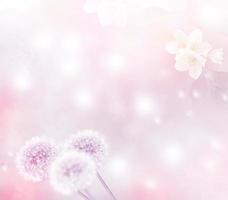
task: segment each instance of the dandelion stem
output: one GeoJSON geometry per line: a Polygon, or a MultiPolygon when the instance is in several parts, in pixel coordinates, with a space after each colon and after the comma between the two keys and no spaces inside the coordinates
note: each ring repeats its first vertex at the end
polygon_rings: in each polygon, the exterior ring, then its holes
{"type": "Polygon", "coordinates": [[[100,172],[97,172],[97,176],[99,180],[106,190],[110,195],[111,196],[113,200],[117,200],[117,199],[111,190],[102,177],[99,173],[100,172]]]}
{"type": "Polygon", "coordinates": [[[87,200],[91,200],[87,195],[80,191],[78,191],[78,194],[82,197],[87,200]]]}
{"type": "Polygon", "coordinates": [[[91,193],[90,193],[86,188],[85,193],[91,200],[95,200],[95,199],[91,193]]]}

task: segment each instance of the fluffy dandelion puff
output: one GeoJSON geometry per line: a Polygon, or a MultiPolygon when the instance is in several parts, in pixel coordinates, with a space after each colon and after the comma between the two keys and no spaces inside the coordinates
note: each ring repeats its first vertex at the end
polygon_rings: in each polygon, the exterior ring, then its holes
{"type": "Polygon", "coordinates": [[[84,154],[78,153],[74,151],[72,151],[64,153],[60,156],[52,163],[50,171],[50,183],[56,191],[57,191],[63,194],[68,195],[72,194],[74,192],[80,192],[80,190],[86,189],[92,182],[96,174],[96,168],[94,163],[91,158],[84,154]]]}
{"type": "Polygon", "coordinates": [[[77,134],[71,136],[68,140],[65,145],[66,149],[71,150],[77,150],[77,152],[81,152],[86,154],[92,158],[95,163],[97,167],[100,167],[104,160],[107,155],[107,146],[106,142],[103,137],[98,134],[98,132],[90,130],[85,130],[81,131],[77,134]]]}
{"type": "MultiPolygon", "coordinates": [[[[103,137],[98,134],[98,132],[90,130],[84,130],[70,137],[68,141],[66,142],[65,146],[67,149],[74,150],[84,153],[90,157],[91,157],[95,164],[97,169],[99,169],[104,160],[107,155],[108,150],[107,149],[107,144],[103,137]]],[[[99,180],[106,190],[109,193],[113,200],[117,199],[107,184],[98,171],[97,170],[96,174],[99,180]]]]}
{"type": "Polygon", "coordinates": [[[50,165],[54,158],[56,157],[57,153],[57,149],[54,143],[49,140],[49,139],[42,137],[35,137],[30,140],[26,142],[24,146],[20,149],[16,157],[16,164],[19,172],[25,179],[30,180],[36,182],[42,181],[48,178],[49,171],[50,165]]]}

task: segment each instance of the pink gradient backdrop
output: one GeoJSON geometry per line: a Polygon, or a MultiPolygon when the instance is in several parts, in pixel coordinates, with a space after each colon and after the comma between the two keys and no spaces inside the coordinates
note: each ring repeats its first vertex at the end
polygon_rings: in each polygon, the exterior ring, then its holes
{"type": "MultiPolygon", "coordinates": [[[[202,15],[203,10],[211,1],[202,0],[196,1],[188,1],[185,9],[178,11],[168,10],[154,6],[146,8],[139,7],[129,8],[129,14],[126,26],[122,27],[114,25],[106,26],[101,25],[96,14],[87,14],[83,9],[85,0],[29,0],[25,1],[1,0],[0,5],[0,130],[0,200],[67,200],[80,199],[77,195],[66,197],[55,192],[48,183],[29,183],[19,176],[15,167],[15,154],[26,139],[39,135],[50,136],[60,142],[70,134],[86,128],[99,130],[107,139],[110,151],[108,159],[102,171],[103,175],[119,199],[134,200],[227,200],[228,194],[228,131],[228,98],[228,81],[227,66],[228,40],[227,13],[214,21],[210,19],[208,23],[202,15]],[[225,57],[223,64],[219,66],[222,72],[214,72],[213,75],[220,88],[216,88],[203,76],[195,82],[185,73],[177,72],[174,68],[174,58],[165,51],[165,46],[172,38],[173,33],[177,28],[189,32],[196,28],[200,28],[204,34],[205,39],[217,48],[223,48],[225,57]]],[[[96,181],[90,188],[97,199],[109,199],[104,191],[96,181]]],[[[228,9],[228,3],[224,0],[216,1],[215,10],[228,9]]],[[[208,63],[207,68],[214,68],[213,64],[208,63]]],[[[214,14],[207,12],[210,18],[214,14]]]]}

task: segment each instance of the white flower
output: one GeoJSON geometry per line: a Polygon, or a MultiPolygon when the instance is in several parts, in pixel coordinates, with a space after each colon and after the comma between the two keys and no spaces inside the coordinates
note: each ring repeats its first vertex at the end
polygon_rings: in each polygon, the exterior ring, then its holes
{"type": "Polygon", "coordinates": [[[203,40],[202,32],[199,30],[195,30],[191,32],[188,37],[183,31],[177,30],[174,35],[175,40],[168,43],[166,47],[166,50],[171,54],[175,54],[176,56],[175,60],[176,60],[175,68],[179,71],[188,71],[191,78],[196,79],[198,79],[203,71],[203,69],[205,66],[207,59],[210,58],[214,63],[221,64],[223,60],[223,53],[222,49],[219,49],[211,51],[212,49],[211,45],[203,40]]]}
{"type": "Polygon", "coordinates": [[[127,4],[120,0],[114,0],[116,1],[110,0],[87,0],[85,4],[84,9],[87,13],[97,13],[98,18],[100,23],[104,26],[114,24],[121,26],[125,26],[127,21],[127,4]]]}
{"type": "Polygon", "coordinates": [[[75,192],[85,189],[91,184],[94,179],[96,175],[96,170],[95,165],[91,158],[90,159],[87,155],[78,153],[74,151],[75,152],[66,152],[64,153],[55,160],[52,164],[50,170],[50,183],[55,190],[63,194],[68,195],[69,195],[75,192]]]}
{"type": "Polygon", "coordinates": [[[202,72],[202,69],[205,67],[206,59],[202,56],[196,53],[191,50],[187,49],[183,49],[177,54],[175,60],[176,60],[175,69],[179,71],[189,71],[189,75],[194,79],[198,79],[202,72]]]}
{"type": "Polygon", "coordinates": [[[182,31],[180,30],[176,30],[174,34],[174,38],[175,40],[170,42],[166,45],[166,49],[170,54],[174,54],[178,53],[179,50],[182,49],[186,48],[188,44],[188,38],[186,34],[182,31]]]}
{"type": "Polygon", "coordinates": [[[219,48],[221,49],[215,49],[210,52],[209,56],[210,60],[214,63],[219,64],[221,65],[223,61],[224,58],[222,57],[224,56],[223,49],[219,48]]]}
{"type": "Polygon", "coordinates": [[[193,30],[188,37],[183,31],[179,30],[177,30],[174,34],[174,38],[175,40],[168,43],[166,47],[166,49],[169,53],[173,54],[177,54],[180,50],[185,49],[189,49],[198,54],[206,56],[211,49],[211,47],[209,43],[203,41],[202,36],[202,32],[199,30],[193,30]]]}

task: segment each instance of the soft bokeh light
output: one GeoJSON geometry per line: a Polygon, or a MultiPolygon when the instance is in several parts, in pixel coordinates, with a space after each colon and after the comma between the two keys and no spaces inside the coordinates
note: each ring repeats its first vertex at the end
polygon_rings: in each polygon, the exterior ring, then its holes
{"type": "MultiPolygon", "coordinates": [[[[57,141],[59,148],[70,135],[85,129],[96,130],[104,135],[109,148],[107,158],[99,171],[119,200],[227,200],[228,158],[228,122],[228,66],[227,56],[228,48],[228,2],[223,0],[71,0],[0,0],[1,25],[0,40],[0,164],[0,200],[66,200],[66,197],[53,190],[48,181],[41,183],[31,183],[21,177],[16,169],[15,160],[17,153],[26,140],[35,136],[45,135],[57,141]],[[175,54],[168,54],[166,46],[174,50],[175,54]],[[182,30],[178,37],[174,37],[177,30],[182,30]]],[[[107,192],[95,181],[88,189],[96,199],[108,200],[107,192]]],[[[72,194],[67,200],[79,199],[79,196],[72,194]]]]}

